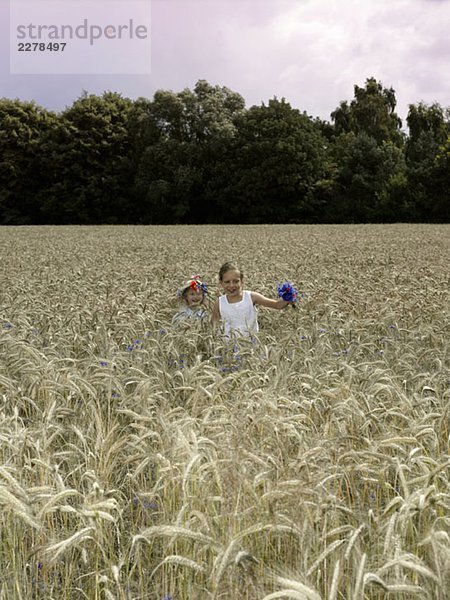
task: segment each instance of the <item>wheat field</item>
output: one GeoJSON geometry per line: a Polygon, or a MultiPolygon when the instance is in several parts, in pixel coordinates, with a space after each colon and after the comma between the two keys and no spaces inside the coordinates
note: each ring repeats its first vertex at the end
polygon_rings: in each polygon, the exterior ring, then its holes
{"type": "Polygon", "coordinates": [[[0,599],[177,600],[297,600],[449,599],[450,582],[450,355],[450,229],[449,225],[53,227],[0,227],[0,599]],[[260,341],[229,347],[208,324],[172,328],[177,288],[191,274],[200,273],[209,285],[211,303],[219,294],[217,271],[225,260],[237,261],[245,273],[245,287],[275,298],[277,282],[291,280],[304,294],[298,306],[281,311],[259,310],[260,341]]]}

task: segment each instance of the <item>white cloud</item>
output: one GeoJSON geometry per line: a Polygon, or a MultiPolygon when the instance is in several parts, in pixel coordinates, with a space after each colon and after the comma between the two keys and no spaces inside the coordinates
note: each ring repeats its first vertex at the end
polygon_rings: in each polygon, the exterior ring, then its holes
{"type": "MultiPolygon", "coordinates": [[[[450,102],[450,84],[446,76],[450,56],[450,2],[438,0],[152,0],[153,43],[152,50],[152,74],[146,78],[65,77],[60,79],[11,77],[8,73],[5,58],[0,58],[2,69],[0,85],[3,95],[14,96],[26,93],[42,104],[67,105],[85,89],[99,94],[105,89],[113,89],[132,97],[140,95],[152,96],[156,89],[181,89],[194,86],[197,79],[204,78],[214,84],[225,85],[242,94],[249,105],[268,100],[274,96],[285,97],[293,106],[326,119],[342,100],[352,100],[354,84],[362,86],[367,77],[373,76],[385,86],[395,88],[400,116],[405,119],[408,103],[437,101],[446,107],[450,102]]],[[[4,4],[0,2],[0,19],[3,24],[4,4]]]]}

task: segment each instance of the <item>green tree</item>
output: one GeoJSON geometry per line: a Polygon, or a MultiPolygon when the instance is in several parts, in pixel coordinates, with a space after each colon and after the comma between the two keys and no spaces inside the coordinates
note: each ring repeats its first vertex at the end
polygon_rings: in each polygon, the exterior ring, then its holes
{"type": "Polygon", "coordinates": [[[334,136],[331,137],[330,150],[333,165],[332,180],[328,182],[328,198],[333,197],[334,201],[328,202],[327,219],[333,221],[353,221],[357,222],[391,220],[402,220],[408,207],[405,198],[406,184],[405,165],[403,153],[404,135],[401,130],[402,123],[395,111],[396,104],[395,91],[391,88],[386,88],[373,78],[368,78],[364,87],[354,86],[354,98],[350,103],[343,101],[331,115],[334,125],[334,136]]]}
{"type": "Polygon", "coordinates": [[[401,193],[405,187],[403,153],[396,145],[389,141],[379,145],[374,138],[364,133],[357,134],[350,133],[340,135],[333,148],[335,159],[335,170],[333,186],[334,203],[327,206],[327,220],[341,222],[374,222],[388,220],[392,221],[401,220],[404,208],[400,202],[401,193]],[[400,203],[398,206],[394,200],[400,203]]]}
{"type": "Polygon", "coordinates": [[[288,102],[274,98],[267,105],[253,106],[237,120],[238,131],[231,145],[215,183],[221,220],[235,222],[268,222],[313,221],[318,208],[314,194],[316,181],[323,177],[326,141],[316,123],[304,113],[292,108],[288,102]]]}
{"type": "Polygon", "coordinates": [[[352,132],[356,134],[363,133],[375,139],[378,145],[388,141],[400,147],[403,145],[404,137],[401,131],[402,123],[395,111],[396,105],[395,91],[391,88],[384,88],[381,82],[377,82],[375,78],[371,77],[366,80],[365,87],[354,86],[354,99],[349,103],[343,100],[339,106],[330,116],[334,122],[336,135],[352,132]]]}
{"type": "Polygon", "coordinates": [[[129,191],[132,180],[132,166],[130,160],[130,140],[127,125],[127,121],[132,102],[116,93],[106,92],[101,96],[84,94],[59,116],[59,122],[53,133],[47,171],[50,182],[47,194],[42,200],[43,211],[50,222],[63,223],[105,223],[126,222],[131,221],[129,191]]]}
{"type": "MultiPolygon", "coordinates": [[[[408,200],[411,211],[410,215],[413,220],[427,220],[436,218],[440,211],[436,205],[441,205],[442,197],[442,186],[436,181],[437,171],[442,174],[442,157],[446,154],[439,149],[445,146],[450,130],[449,114],[437,103],[427,105],[422,102],[416,105],[409,105],[407,120],[409,134],[405,149],[408,183],[408,200]],[[439,153],[440,158],[436,159],[439,153]]],[[[441,181],[441,175],[437,178],[441,181]]]]}
{"type": "Polygon", "coordinates": [[[436,222],[441,222],[450,223],[450,133],[445,141],[439,148],[434,161],[433,169],[431,176],[434,183],[434,187],[435,193],[434,200],[430,206],[429,220],[436,222]]]}
{"type": "Polygon", "coordinates": [[[0,102],[0,224],[29,224],[42,222],[43,218],[39,201],[39,196],[46,187],[48,182],[46,168],[48,146],[47,141],[56,126],[57,116],[53,113],[39,106],[34,102],[23,102],[19,100],[11,100],[3,98],[0,102]]]}
{"type": "Polygon", "coordinates": [[[144,222],[160,223],[179,222],[203,222],[212,220],[215,211],[214,200],[209,194],[208,184],[222,159],[227,148],[236,133],[235,119],[244,111],[245,103],[241,96],[225,87],[213,86],[201,79],[192,90],[186,89],[178,93],[161,90],[155,93],[153,101],[149,102],[140,99],[131,112],[132,127],[140,154],[137,158],[137,169],[134,190],[135,198],[141,198],[140,219],[144,222]]]}

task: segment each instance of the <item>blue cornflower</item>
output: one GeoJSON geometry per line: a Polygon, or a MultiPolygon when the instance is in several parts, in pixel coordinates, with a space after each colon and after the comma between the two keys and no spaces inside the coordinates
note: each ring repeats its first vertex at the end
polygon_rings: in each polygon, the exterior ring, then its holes
{"type": "Polygon", "coordinates": [[[138,496],[134,496],[133,499],[133,503],[135,506],[140,505],[142,508],[147,509],[157,509],[158,505],[156,501],[142,501],[138,496]]]}
{"type": "Polygon", "coordinates": [[[105,367],[109,364],[105,361],[100,361],[100,366],[105,367]]]}
{"type": "Polygon", "coordinates": [[[141,345],[141,340],[137,339],[139,340],[134,340],[133,342],[129,343],[126,349],[127,352],[131,352],[136,349],[141,345]]]}
{"type": "Polygon", "coordinates": [[[290,282],[286,282],[282,284],[278,284],[278,296],[285,301],[290,302],[296,302],[298,297],[298,292],[290,282]]]}
{"type": "Polygon", "coordinates": [[[8,330],[12,328],[14,326],[10,323],[4,323],[3,326],[3,328],[8,330]]]}

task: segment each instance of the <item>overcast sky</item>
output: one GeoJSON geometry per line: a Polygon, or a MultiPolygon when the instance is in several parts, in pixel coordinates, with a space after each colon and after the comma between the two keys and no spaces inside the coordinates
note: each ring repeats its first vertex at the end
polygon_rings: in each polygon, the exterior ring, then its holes
{"type": "Polygon", "coordinates": [[[147,75],[16,75],[10,74],[10,13],[8,0],[0,0],[0,97],[34,100],[42,106],[58,111],[69,105],[85,90],[96,95],[110,89],[133,99],[142,96],[151,98],[157,89],[180,90],[193,87],[198,79],[205,79],[212,84],[228,87],[244,96],[247,106],[283,97],[295,107],[315,117],[330,119],[330,114],[342,100],[352,101],[354,85],[364,86],[366,78],[373,76],[386,87],[393,87],[396,93],[398,115],[405,120],[409,104],[439,102],[443,107],[450,106],[450,0],[148,0],[151,7],[151,67],[147,75]]]}

